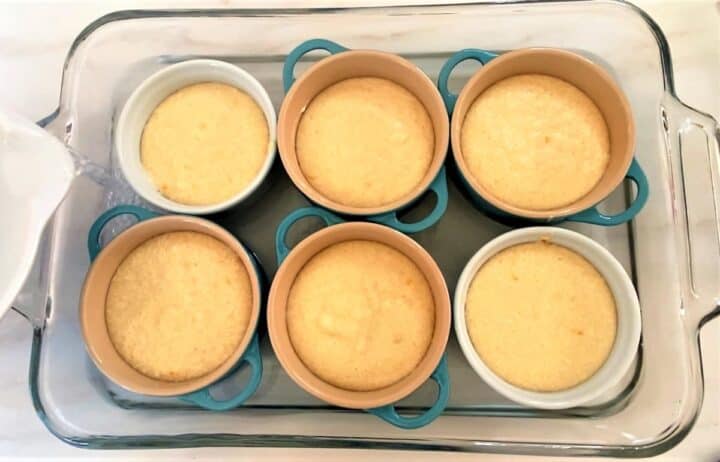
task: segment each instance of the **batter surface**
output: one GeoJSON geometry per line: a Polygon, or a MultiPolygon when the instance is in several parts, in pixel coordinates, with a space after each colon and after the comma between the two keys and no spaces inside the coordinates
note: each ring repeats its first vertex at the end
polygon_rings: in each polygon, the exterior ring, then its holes
{"type": "Polygon", "coordinates": [[[189,205],[208,205],[220,203],[231,198],[245,189],[257,176],[268,155],[269,135],[267,121],[261,108],[249,95],[230,85],[214,82],[207,82],[187,86],[174,93],[161,102],[148,119],[141,138],[141,161],[159,192],[170,200],[189,205]]]}
{"type": "Polygon", "coordinates": [[[434,152],[434,130],[430,117],[421,102],[405,88],[389,80],[370,77],[346,79],[325,89],[310,102],[299,123],[296,139],[296,150],[300,168],[310,184],[322,195],[343,205],[359,207],[379,207],[403,198],[419,185],[428,171],[434,152]]]}
{"type": "Polygon", "coordinates": [[[547,242],[540,241],[517,245],[503,250],[483,264],[470,285],[465,310],[467,329],[475,349],[490,369],[509,383],[528,390],[549,392],[567,389],[586,381],[603,365],[613,346],[616,333],[616,310],[614,298],[605,280],[595,267],[583,257],[568,248],[547,242]]]}
{"type": "Polygon", "coordinates": [[[540,74],[526,74],[507,78],[489,87],[471,105],[461,128],[461,144],[463,156],[471,175],[496,198],[511,205],[529,210],[548,210],[572,204],[590,192],[603,176],[609,161],[609,133],[603,116],[592,100],[576,87],[560,79],[540,74]]]}
{"type": "Polygon", "coordinates": [[[165,381],[183,381],[204,375],[218,367],[234,352],[246,331],[252,309],[252,287],[245,266],[233,250],[213,237],[198,232],[171,232],[150,239],[136,248],[122,261],[111,281],[106,300],[106,322],[111,341],[122,358],[134,368],[146,376],[165,381]]]}
{"type": "Polygon", "coordinates": [[[289,294],[287,312],[288,332],[295,351],[306,366],[321,379],[340,388],[362,391],[374,390],[388,386],[407,376],[423,358],[430,344],[434,329],[435,309],[433,296],[429,284],[417,266],[404,254],[386,245],[374,241],[354,240],[335,244],[323,250],[310,259],[297,275],[289,294]]]}

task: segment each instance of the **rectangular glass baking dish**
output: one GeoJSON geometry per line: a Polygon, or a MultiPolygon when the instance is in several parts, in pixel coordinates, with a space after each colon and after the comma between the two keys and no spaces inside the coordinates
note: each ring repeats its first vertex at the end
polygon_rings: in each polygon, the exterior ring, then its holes
{"type": "MultiPolygon", "coordinates": [[[[717,314],[718,276],[718,130],[714,119],[688,107],[675,98],[669,47],[658,26],[642,11],[622,1],[480,2],[478,4],[338,9],[121,11],[102,17],[87,27],[74,41],[65,64],[59,108],[40,123],[77,153],[83,170],[46,231],[35,265],[15,306],[34,326],[29,378],[34,407],[49,430],[68,444],[92,448],[220,446],[262,446],[409,449],[554,455],[649,456],[668,450],[688,433],[702,404],[703,380],[698,334],[702,325],[717,314]],[[651,193],[646,208],[630,225],[610,228],[571,225],[609,248],[634,278],[642,306],[643,336],[636,367],[617,392],[591,407],[561,411],[539,411],[514,405],[493,392],[469,369],[452,335],[449,346],[452,392],[448,411],[430,426],[414,431],[395,429],[362,412],[335,409],[318,402],[294,385],[275,362],[266,337],[262,339],[266,371],[259,393],[242,409],[221,413],[202,411],[172,400],[151,400],[124,392],[105,380],[86,357],[78,322],[78,297],[88,263],[85,241],[90,223],[106,208],[121,203],[143,204],[121,178],[113,153],[113,127],[122,105],[137,84],[163,66],[190,58],[211,57],[238,64],[254,75],[267,89],[277,109],[282,97],[281,67],[286,54],[301,41],[316,37],[328,38],[351,48],[378,48],[410,58],[435,80],[442,62],[460,48],[476,47],[499,52],[529,46],[547,46],[574,49],[604,66],[616,77],[632,104],[638,128],[636,156],[650,179],[651,193]]],[[[432,253],[444,271],[451,291],[464,264],[481,245],[506,229],[472,208],[451,180],[448,212],[438,225],[414,237],[432,253]]],[[[275,269],[272,241],[276,225],[284,215],[308,202],[291,186],[277,161],[264,196],[254,205],[213,216],[256,251],[270,277],[275,269]]],[[[430,402],[434,392],[430,387],[422,388],[402,404],[407,413],[430,402]]],[[[455,70],[451,84],[457,91],[476,69],[470,63],[455,70]]],[[[622,205],[632,192],[627,188],[606,201],[609,209],[622,205]]],[[[296,240],[315,229],[316,222],[296,226],[296,240]]],[[[109,232],[117,232],[129,223],[118,222],[109,232]]],[[[323,55],[310,55],[304,66],[323,55]]]]}

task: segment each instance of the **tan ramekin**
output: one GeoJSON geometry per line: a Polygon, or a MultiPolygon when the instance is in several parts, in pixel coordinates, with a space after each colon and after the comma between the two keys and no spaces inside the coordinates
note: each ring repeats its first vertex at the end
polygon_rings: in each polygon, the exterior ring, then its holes
{"type": "Polygon", "coordinates": [[[533,220],[550,221],[569,217],[583,211],[587,212],[575,220],[610,225],[625,221],[638,213],[647,198],[647,181],[639,166],[633,160],[636,138],[635,125],[630,105],[626,97],[614,79],[602,68],[588,59],[575,53],[559,49],[547,48],[526,48],[512,51],[496,56],[482,50],[469,49],[460,51],[448,60],[440,74],[438,85],[451,115],[451,145],[455,162],[467,186],[483,201],[502,212],[518,217],[533,220]],[[508,77],[530,73],[543,74],[561,79],[573,85],[585,93],[597,106],[605,119],[610,137],[610,159],[607,169],[596,186],[587,194],[569,205],[546,210],[531,210],[518,207],[497,198],[472,176],[467,166],[461,144],[461,133],[468,110],[479,95],[492,85],[508,77]],[[616,216],[595,216],[588,210],[606,198],[627,176],[638,184],[638,196],[628,210],[616,216]],[[448,91],[447,84],[452,68],[468,58],[479,61],[484,64],[467,82],[457,97],[448,91]],[[632,162],[634,167],[629,173],[632,162]]]}
{"type": "MultiPolygon", "coordinates": [[[[448,117],[442,98],[432,81],[413,63],[399,56],[389,53],[371,50],[348,50],[332,42],[317,39],[303,43],[289,56],[285,66],[289,73],[285,78],[286,92],[278,117],[278,148],[283,165],[294,184],[314,203],[342,214],[362,216],[369,216],[381,214],[402,208],[417,199],[428,189],[435,178],[442,174],[441,169],[447,154],[449,131],[448,117]],[[378,207],[355,207],[342,204],[325,197],[308,182],[298,163],[296,149],[296,135],[299,123],[305,109],[315,96],[332,84],[354,77],[376,77],[390,80],[402,86],[415,95],[422,103],[430,116],[434,130],[435,142],[432,162],[421,182],[405,196],[391,203],[378,207]],[[336,53],[315,63],[294,82],[292,74],[295,63],[306,51],[321,48],[336,53]],[[300,48],[302,53],[295,53],[300,48]]],[[[443,186],[446,179],[442,178],[443,186]]]]}
{"type": "MultiPolygon", "coordinates": [[[[309,393],[324,401],[341,407],[357,409],[370,409],[394,403],[409,395],[428,380],[441,361],[448,341],[451,320],[449,294],[443,275],[432,257],[417,243],[408,237],[387,227],[371,223],[349,222],[330,226],[307,237],[289,252],[276,273],[268,298],[268,329],[274,351],[283,368],[298,385],[309,393]],[[286,315],[288,294],[299,271],[314,255],[333,244],[356,239],[377,241],[390,246],[408,256],[425,275],[433,293],[436,310],[434,331],[430,345],[424,357],[410,375],[389,386],[371,391],[350,391],[330,384],[317,377],[305,366],[294,350],[288,334],[286,315]]],[[[284,240],[284,233],[277,238],[284,240]]],[[[278,245],[285,245],[280,240],[278,245]]]]}
{"type": "Polygon", "coordinates": [[[88,243],[91,256],[94,260],[86,276],[80,299],[80,318],[82,334],[90,357],[103,374],[122,387],[136,393],[152,396],[182,396],[202,389],[221,379],[237,365],[250,345],[255,333],[261,307],[261,288],[257,270],[250,254],[234,236],[220,226],[202,218],[178,215],[158,216],[142,208],[130,206],[120,206],[108,211],[97,220],[91,229],[88,243]],[[106,326],[105,315],[105,302],[110,282],[118,267],[125,257],[141,244],[151,238],[166,233],[176,231],[193,231],[209,235],[221,241],[233,250],[245,267],[251,280],[252,294],[252,310],[244,336],[232,354],[218,367],[204,376],[179,382],[162,381],[145,376],[130,366],[118,353],[112,343],[106,326]],[[132,214],[141,221],[119,234],[101,251],[98,240],[101,230],[109,220],[121,214],[132,214]]]}

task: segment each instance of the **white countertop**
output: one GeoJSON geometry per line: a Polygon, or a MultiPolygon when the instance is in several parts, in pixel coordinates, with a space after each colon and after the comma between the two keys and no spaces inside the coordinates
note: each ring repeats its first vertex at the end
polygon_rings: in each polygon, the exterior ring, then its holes
{"type": "MultiPolygon", "coordinates": [[[[8,108],[35,120],[47,115],[57,105],[62,67],[67,50],[75,36],[89,22],[110,11],[126,8],[304,6],[311,4],[325,6],[399,3],[391,0],[353,1],[261,0],[245,2],[230,0],[215,0],[202,3],[176,0],[116,0],[101,2],[9,2],[0,0],[0,107],[8,108]]],[[[337,460],[343,457],[367,460],[402,456],[418,460],[445,458],[449,460],[515,460],[519,458],[487,455],[428,453],[392,453],[376,451],[288,450],[233,448],[206,448],[163,450],[95,451],[74,448],[59,441],[47,431],[35,413],[30,398],[27,381],[31,336],[30,325],[13,311],[0,319],[0,460],[38,459],[99,460],[256,460],[337,460]]],[[[635,0],[636,4],[646,10],[661,26],[671,46],[678,96],[687,103],[720,119],[720,0],[635,0]]],[[[706,394],[702,411],[695,426],[687,438],[674,449],[656,458],[661,461],[717,461],[720,457],[720,322],[712,322],[704,327],[701,337],[704,357],[706,394]]],[[[418,1],[406,0],[405,3],[437,3],[425,0],[418,1]]]]}

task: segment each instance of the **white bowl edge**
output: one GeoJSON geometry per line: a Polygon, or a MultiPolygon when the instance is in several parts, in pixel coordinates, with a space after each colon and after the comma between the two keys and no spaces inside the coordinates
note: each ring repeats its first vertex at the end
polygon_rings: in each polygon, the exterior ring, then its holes
{"type": "Polygon", "coordinates": [[[554,227],[532,227],[507,232],[490,241],[474,254],[464,268],[455,290],[453,308],[455,332],[464,355],[475,372],[489,385],[499,393],[516,402],[531,407],[545,409],[565,409],[588,404],[605,395],[623,379],[635,360],[641,332],[641,319],[639,302],[633,284],[618,261],[603,247],[591,239],[576,232],[554,227]],[[554,392],[536,392],[523,389],[510,384],[495,374],[483,361],[473,346],[467,331],[465,316],[465,305],[468,289],[478,269],[491,257],[507,247],[541,239],[545,239],[573,250],[582,255],[596,267],[606,280],[615,298],[618,318],[616,338],[611,353],[601,368],[586,381],[570,389],[554,392]]]}
{"type": "Polygon", "coordinates": [[[276,137],[277,119],[274,107],[266,90],[253,76],[239,67],[223,61],[208,59],[194,59],[169,66],[149,76],[135,89],[123,107],[115,129],[115,145],[121,170],[133,189],[144,199],[156,206],[172,212],[198,215],[214,213],[232,207],[250,196],[261,184],[269,172],[276,154],[276,137]],[[156,107],[171,94],[180,89],[191,84],[211,81],[225,83],[244,91],[253,98],[262,110],[268,123],[269,139],[266,158],[260,170],[252,182],[232,197],[220,203],[207,205],[194,205],[182,204],[171,200],[160,194],[142,165],[140,159],[140,139],[147,120],[156,107]]]}

